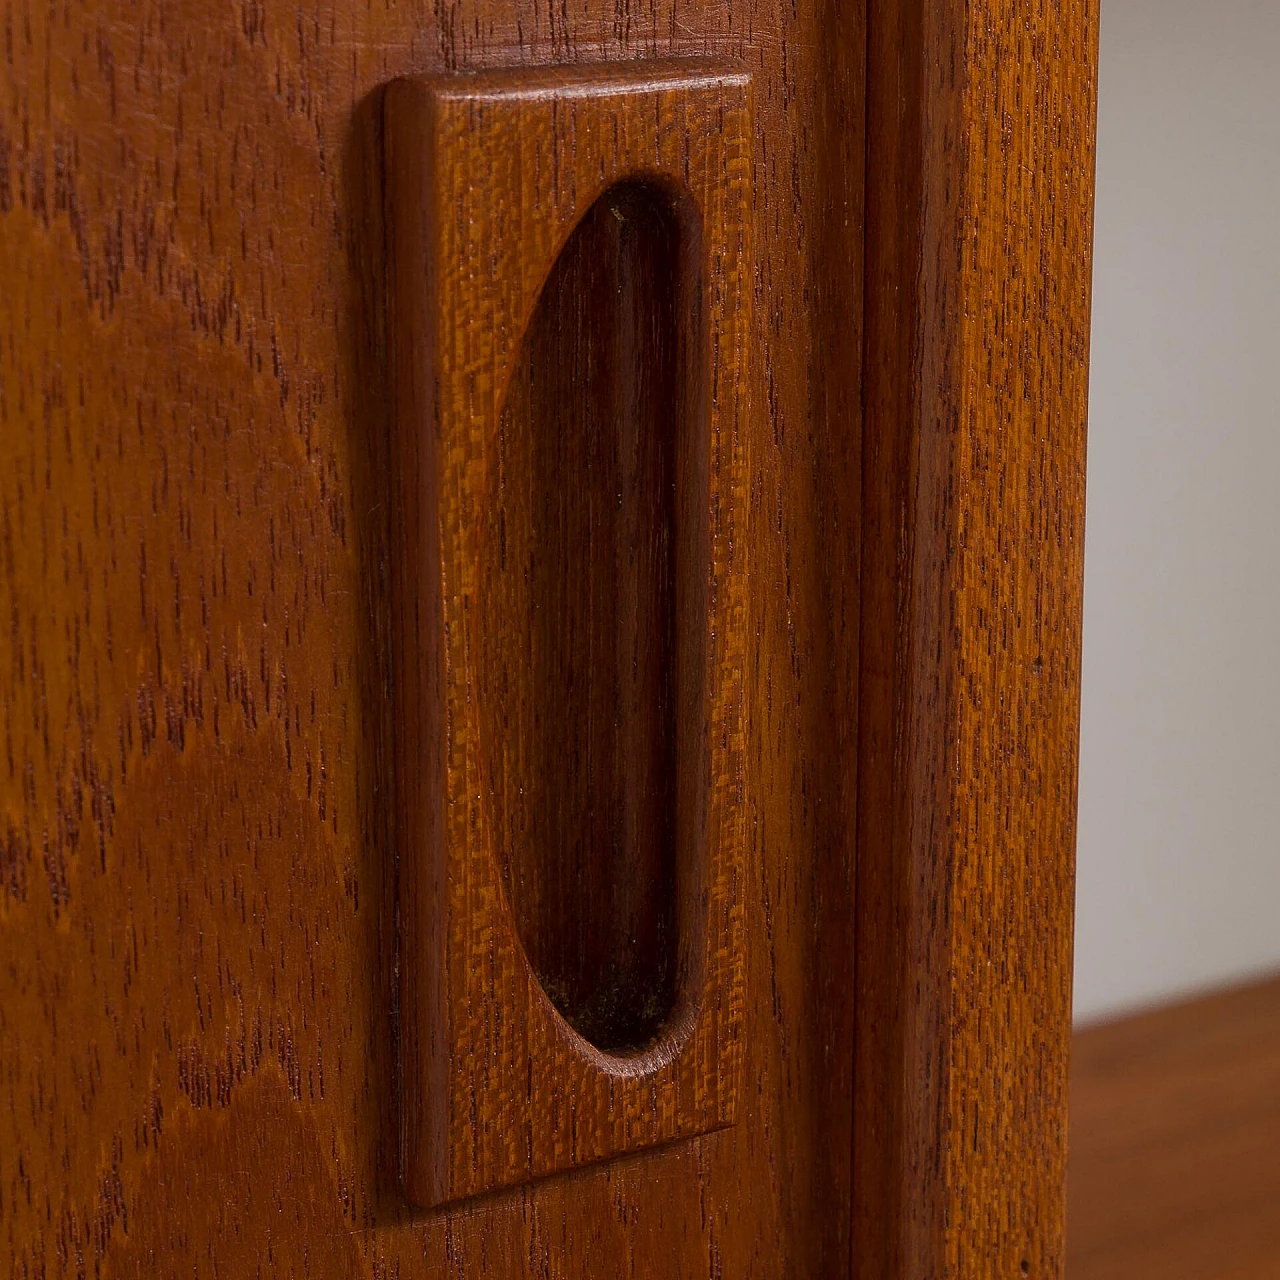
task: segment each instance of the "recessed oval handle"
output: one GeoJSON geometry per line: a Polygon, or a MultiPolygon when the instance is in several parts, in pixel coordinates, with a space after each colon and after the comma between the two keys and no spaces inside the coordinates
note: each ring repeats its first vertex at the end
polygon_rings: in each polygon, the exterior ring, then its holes
{"type": "Polygon", "coordinates": [[[702,668],[706,619],[706,440],[703,406],[702,264],[699,225],[693,201],[665,183],[627,179],[600,195],[567,239],[539,295],[503,404],[480,539],[479,712],[485,788],[504,887],[526,955],[547,997],[573,1028],[601,1051],[630,1054],[678,1033],[677,1000],[695,1001],[703,844],[695,818],[699,736],[705,732],[702,668]]]}
{"type": "Polygon", "coordinates": [[[410,1197],[431,1206],[733,1123],[743,1053],[746,583],[750,104],[748,77],[722,65],[653,62],[467,75],[398,82],[387,91],[386,133],[397,432],[396,718],[403,1175],[410,1197]]]}

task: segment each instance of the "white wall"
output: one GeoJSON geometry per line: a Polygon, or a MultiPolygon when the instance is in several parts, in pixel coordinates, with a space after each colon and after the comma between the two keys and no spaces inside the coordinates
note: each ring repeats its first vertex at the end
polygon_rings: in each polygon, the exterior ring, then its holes
{"type": "Polygon", "coordinates": [[[1095,268],[1089,446],[1075,1013],[1081,1021],[1280,966],[1280,0],[1102,0],[1095,268]]]}

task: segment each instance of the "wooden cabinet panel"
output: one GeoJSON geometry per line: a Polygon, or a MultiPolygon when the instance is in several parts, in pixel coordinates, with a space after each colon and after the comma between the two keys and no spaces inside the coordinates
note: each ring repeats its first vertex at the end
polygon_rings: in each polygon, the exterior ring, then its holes
{"type": "Polygon", "coordinates": [[[15,7],[5,16],[0,118],[0,1253],[13,1275],[656,1276],[1051,1276],[1059,1274],[1095,22],[1091,4],[774,3],[495,0],[368,6],[69,2],[55,9],[15,7]],[[401,884],[409,855],[396,816],[395,487],[383,118],[386,86],[403,76],[661,58],[716,58],[750,75],[753,89],[746,588],[743,1064],[732,1126],[436,1210],[413,1208],[402,1188],[401,884]]]}
{"type": "Polygon", "coordinates": [[[871,5],[869,18],[862,642],[858,817],[854,1273],[859,1276],[1060,1276],[1063,1266],[1065,1131],[1071,968],[1097,17],[1090,0],[1057,4],[871,5]]]}

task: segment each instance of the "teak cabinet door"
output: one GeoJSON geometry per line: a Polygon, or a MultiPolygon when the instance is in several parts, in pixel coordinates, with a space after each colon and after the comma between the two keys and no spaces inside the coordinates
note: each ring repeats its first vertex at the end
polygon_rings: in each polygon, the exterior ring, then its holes
{"type": "Polygon", "coordinates": [[[1055,1278],[1061,1275],[1096,34],[1094,1],[461,0],[451,4],[69,3],[6,12],[0,103],[0,1254],[13,1277],[104,1276],[1055,1278]]]}

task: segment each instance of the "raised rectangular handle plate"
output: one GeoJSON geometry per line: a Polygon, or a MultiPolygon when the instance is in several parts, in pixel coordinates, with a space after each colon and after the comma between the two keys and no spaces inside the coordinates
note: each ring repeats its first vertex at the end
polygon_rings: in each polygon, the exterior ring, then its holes
{"type": "Polygon", "coordinates": [[[422,78],[390,85],[385,108],[393,353],[396,388],[396,768],[399,829],[402,1167],[410,1199],[429,1207],[732,1124],[743,1059],[746,595],[751,126],[748,76],[722,64],[653,62],[422,78]]]}

